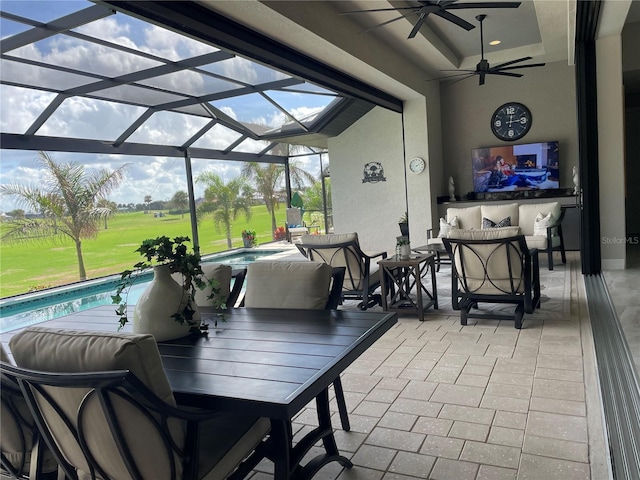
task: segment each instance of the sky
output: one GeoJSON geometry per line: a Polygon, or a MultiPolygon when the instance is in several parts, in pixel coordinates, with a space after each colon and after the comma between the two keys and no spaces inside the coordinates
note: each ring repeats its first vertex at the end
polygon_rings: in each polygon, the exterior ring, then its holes
{"type": "MultiPolygon", "coordinates": [[[[132,99],[150,105],[182,99],[181,94],[197,95],[289,78],[284,74],[238,57],[204,65],[202,69],[228,77],[228,81],[186,70],[144,80],[140,84],[169,90],[164,92],[133,86],[96,92],[105,100],[69,96],[37,131],[38,135],[85,138],[113,142],[148,108],[143,106],[122,104],[111,99],[132,99]]],[[[88,173],[101,169],[114,169],[126,164],[126,180],[108,198],[117,203],[143,203],[144,197],[150,194],[154,200],[168,200],[179,190],[186,191],[184,158],[149,157],[50,152],[56,161],[82,163],[88,173]]],[[[7,55],[66,67],[91,74],[113,77],[161,65],[157,60],[142,57],[66,35],[56,35],[12,50],[7,55]]],[[[74,31],[174,61],[215,52],[217,48],[119,13],[79,27],[74,31]]],[[[0,88],[0,130],[5,133],[23,133],[56,97],[54,92],[3,84],[0,88]]],[[[127,141],[165,145],[181,145],[209,122],[205,117],[165,111],[153,114],[127,141]]],[[[257,93],[215,101],[210,103],[232,119],[274,129],[287,121],[287,116],[257,93]]],[[[5,82],[25,82],[36,87],[53,85],[62,90],[95,82],[98,78],[23,64],[2,59],[0,74],[5,82]]],[[[38,167],[38,153],[33,151],[0,150],[0,184],[42,185],[43,173],[38,167]]],[[[47,22],[95,4],[85,1],[11,1],[3,0],[0,7],[3,11],[42,22],[47,22]]],[[[332,96],[267,90],[268,95],[296,118],[301,119],[320,111],[333,100],[332,96]]],[[[193,145],[194,147],[224,149],[238,139],[239,133],[217,124],[193,145]]],[[[207,169],[227,179],[240,175],[243,163],[192,159],[194,177],[207,169]]],[[[26,30],[25,25],[3,18],[0,22],[0,35],[4,38],[26,30]]],[[[319,158],[315,156],[299,158],[300,166],[316,176],[320,173],[319,158]]],[[[267,143],[247,140],[233,150],[256,153],[264,149],[267,143]]],[[[1,197],[0,211],[9,211],[20,206],[7,197],[1,197]]],[[[291,87],[311,91],[329,92],[313,85],[304,84],[291,87]]],[[[204,186],[195,183],[196,197],[203,194],[204,186]]]]}

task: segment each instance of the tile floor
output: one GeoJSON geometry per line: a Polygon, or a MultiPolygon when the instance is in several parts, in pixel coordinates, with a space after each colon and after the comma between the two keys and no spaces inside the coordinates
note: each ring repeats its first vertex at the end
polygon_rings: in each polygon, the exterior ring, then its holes
{"type": "MultiPolygon", "coordinates": [[[[609,478],[590,326],[587,314],[578,255],[570,252],[567,265],[559,264],[552,273],[542,266],[542,308],[532,315],[526,315],[523,330],[514,329],[513,322],[480,320],[474,325],[460,326],[458,313],[451,309],[449,279],[450,270],[445,267],[437,274],[440,310],[430,310],[424,322],[419,322],[415,315],[402,315],[398,323],[342,375],[352,428],[350,432],[335,430],[340,451],[354,462],[354,468],[345,470],[336,463],[325,466],[313,479],[374,480],[433,479],[450,480],[599,480],[609,478]]],[[[314,425],[315,413],[311,404],[296,417],[295,427],[298,436],[314,425]]],[[[254,480],[270,477],[271,465],[265,461],[253,476],[254,480]]]]}

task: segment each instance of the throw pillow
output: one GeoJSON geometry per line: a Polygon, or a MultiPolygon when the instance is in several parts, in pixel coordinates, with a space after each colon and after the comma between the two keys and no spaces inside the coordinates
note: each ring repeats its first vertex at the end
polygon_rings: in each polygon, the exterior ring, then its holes
{"type": "Polygon", "coordinates": [[[548,214],[538,213],[534,221],[534,225],[533,232],[534,236],[545,236],[546,238],[547,232],[547,227],[555,222],[553,215],[550,211],[548,214]]]}
{"type": "Polygon", "coordinates": [[[458,217],[454,216],[449,223],[445,218],[440,218],[438,238],[445,238],[449,236],[450,229],[454,228],[458,229],[458,217]]]}
{"type": "Polygon", "coordinates": [[[490,219],[483,217],[482,220],[482,229],[507,227],[511,226],[511,217],[509,216],[497,222],[495,222],[490,219]]]}

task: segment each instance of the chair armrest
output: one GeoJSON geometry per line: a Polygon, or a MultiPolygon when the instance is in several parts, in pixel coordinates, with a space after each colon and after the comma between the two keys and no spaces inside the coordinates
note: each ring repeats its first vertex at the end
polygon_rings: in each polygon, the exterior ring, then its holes
{"type": "Polygon", "coordinates": [[[437,238],[437,235],[434,236],[434,229],[430,228],[429,228],[426,230],[427,234],[427,239],[437,238]]]}
{"type": "Polygon", "coordinates": [[[344,279],[346,272],[346,267],[332,267],[332,283],[330,292],[326,307],[327,309],[332,310],[337,309],[340,303],[344,281],[344,279]]]}
{"type": "Polygon", "coordinates": [[[387,258],[387,252],[380,252],[373,254],[370,255],[366,254],[363,252],[364,257],[365,257],[371,260],[372,259],[379,257],[384,258],[382,259],[387,258]]]}

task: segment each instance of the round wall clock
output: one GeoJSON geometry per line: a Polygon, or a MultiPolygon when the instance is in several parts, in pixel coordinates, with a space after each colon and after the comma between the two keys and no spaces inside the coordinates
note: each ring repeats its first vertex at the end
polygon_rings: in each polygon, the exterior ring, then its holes
{"type": "Polygon", "coordinates": [[[419,157],[414,157],[416,158],[411,159],[409,164],[409,168],[412,173],[417,174],[418,174],[424,171],[426,164],[425,160],[419,157]]]}
{"type": "Polygon", "coordinates": [[[491,119],[491,130],[497,138],[507,141],[515,141],[525,136],[531,128],[532,120],[532,116],[530,111],[525,105],[515,102],[509,102],[499,107],[494,113],[491,119]]]}

